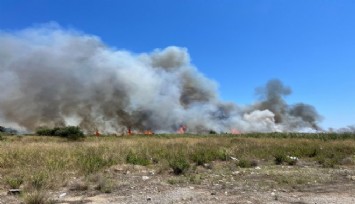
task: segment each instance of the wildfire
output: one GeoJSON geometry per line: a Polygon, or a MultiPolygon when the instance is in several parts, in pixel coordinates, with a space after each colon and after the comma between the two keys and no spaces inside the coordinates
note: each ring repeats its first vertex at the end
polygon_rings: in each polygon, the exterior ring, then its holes
{"type": "Polygon", "coordinates": [[[100,136],[101,135],[97,129],[95,132],[95,136],[100,136]]]}
{"type": "Polygon", "coordinates": [[[242,133],[238,130],[234,128],[231,129],[231,134],[240,134],[242,133]]]}
{"type": "Polygon", "coordinates": [[[150,130],[145,130],[144,133],[144,135],[153,135],[155,133],[150,130]]]}
{"type": "Polygon", "coordinates": [[[186,126],[182,125],[181,125],[179,129],[177,131],[178,134],[184,134],[186,132],[187,128],[186,126]]]}
{"type": "Polygon", "coordinates": [[[154,133],[152,130],[148,129],[149,130],[139,131],[131,131],[133,130],[129,127],[127,131],[128,136],[129,135],[133,135],[135,134],[140,135],[144,134],[145,135],[153,135],[154,133]]]}

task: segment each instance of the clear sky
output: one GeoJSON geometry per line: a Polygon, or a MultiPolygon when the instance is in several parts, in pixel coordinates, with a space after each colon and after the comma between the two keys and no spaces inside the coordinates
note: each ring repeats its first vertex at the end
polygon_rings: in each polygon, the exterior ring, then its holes
{"type": "Polygon", "coordinates": [[[295,1],[275,0],[148,0],[6,0],[0,0],[0,30],[16,30],[53,21],[66,28],[72,28],[98,36],[109,46],[134,52],[149,52],[156,48],[162,48],[172,45],[186,47],[189,51],[193,64],[208,77],[218,82],[220,95],[223,100],[235,102],[239,104],[248,104],[257,100],[254,89],[265,84],[270,79],[278,78],[293,88],[293,94],[286,99],[289,103],[302,102],[314,105],[324,118],[323,127],[341,127],[355,124],[355,0],[299,0],[295,1]]]}

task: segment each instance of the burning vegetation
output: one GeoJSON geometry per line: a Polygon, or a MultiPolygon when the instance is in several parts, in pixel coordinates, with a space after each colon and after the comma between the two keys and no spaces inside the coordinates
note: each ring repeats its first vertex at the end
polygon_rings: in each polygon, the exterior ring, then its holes
{"type": "Polygon", "coordinates": [[[283,98],[291,93],[291,89],[278,80],[270,80],[264,88],[259,88],[257,92],[262,100],[247,107],[241,107],[236,104],[222,101],[218,97],[216,82],[207,78],[191,64],[189,54],[186,48],[176,47],[169,47],[149,53],[136,54],[106,46],[98,37],[71,30],[64,29],[57,25],[49,25],[10,33],[6,32],[0,33],[0,59],[0,93],[0,122],[27,131],[33,131],[42,126],[52,127],[79,126],[85,133],[106,134],[142,134],[151,135],[155,133],[207,133],[212,130],[217,133],[274,132],[313,130],[320,130],[318,123],[321,118],[314,107],[302,103],[290,105],[283,98]]]}

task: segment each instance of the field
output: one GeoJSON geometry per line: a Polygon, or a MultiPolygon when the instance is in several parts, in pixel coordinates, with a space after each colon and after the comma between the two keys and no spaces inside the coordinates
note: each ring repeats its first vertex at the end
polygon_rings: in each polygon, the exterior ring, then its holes
{"type": "Polygon", "coordinates": [[[237,135],[149,135],[87,137],[78,141],[72,141],[64,138],[44,136],[2,136],[0,143],[0,203],[168,203],[330,203],[355,203],[355,134],[320,134],[282,133],[259,134],[258,133],[237,135]],[[19,189],[20,192],[7,193],[11,189],[19,189]]]}

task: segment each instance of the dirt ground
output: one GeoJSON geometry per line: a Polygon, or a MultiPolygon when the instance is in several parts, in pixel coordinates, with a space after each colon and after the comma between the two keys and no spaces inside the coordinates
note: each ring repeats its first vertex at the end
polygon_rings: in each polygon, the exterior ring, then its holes
{"type": "MultiPolygon", "coordinates": [[[[331,168],[327,169],[313,166],[302,165],[292,166],[261,166],[253,168],[239,168],[233,169],[229,168],[228,163],[217,162],[210,166],[197,166],[194,170],[193,174],[176,176],[171,173],[161,172],[157,169],[134,165],[120,165],[114,166],[95,176],[90,179],[76,178],[71,178],[69,183],[59,191],[49,191],[47,195],[53,203],[73,204],[78,203],[172,203],[286,203],[305,203],[309,204],[334,203],[355,203],[355,168],[351,167],[331,168]],[[105,190],[98,190],[97,184],[101,178],[105,178],[105,190]]],[[[23,203],[23,196],[9,195],[5,188],[0,195],[0,204],[23,203]]]]}

